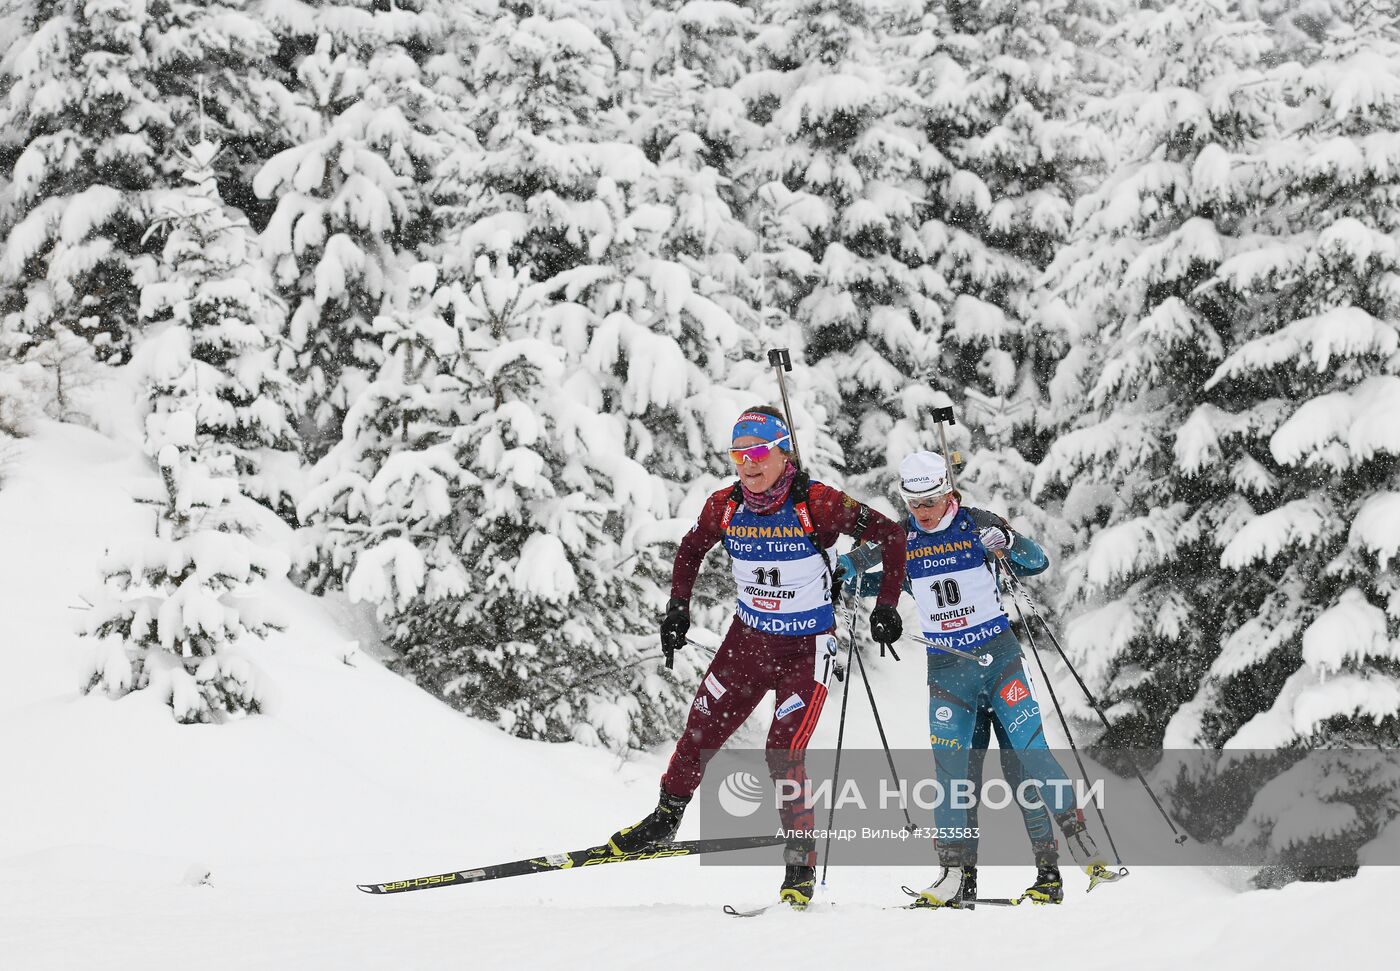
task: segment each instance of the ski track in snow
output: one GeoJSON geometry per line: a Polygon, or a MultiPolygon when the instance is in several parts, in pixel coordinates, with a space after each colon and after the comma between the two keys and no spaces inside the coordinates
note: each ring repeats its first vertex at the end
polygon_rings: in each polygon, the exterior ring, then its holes
{"type": "MultiPolygon", "coordinates": [[[[1085,878],[1066,869],[1068,903],[1058,908],[982,909],[974,913],[899,912],[901,882],[922,887],[933,873],[915,868],[834,868],[819,899],[835,906],[803,914],[777,911],[749,921],[725,916],[721,905],[756,906],[775,896],[779,869],[662,861],[534,876],[388,897],[363,895],[354,884],[415,876],[595,844],[651,807],[666,750],[621,759],[596,749],[525,742],[458,715],[355,648],[353,619],[281,582],[272,595],[290,627],[249,652],[271,684],[267,714],[226,726],[177,726],[164,706],[141,692],[116,702],[78,693],[89,646],[74,634],[80,592],[93,583],[101,550],[149,529],[149,513],[130,504],[131,485],[150,474],[135,451],[96,432],[48,423],[27,441],[0,494],[0,581],[5,614],[0,663],[0,965],[6,969],[345,969],[398,967],[719,967],[816,960],[823,966],[958,967],[989,959],[1004,967],[1287,969],[1327,965],[1356,969],[1392,967],[1395,938],[1388,913],[1400,875],[1375,867],[1344,883],[1239,893],[1237,871],[1136,867],[1130,880],[1084,895],[1085,878]]],[[[921,656],[911,651],[901,663],[871,659],[887,730],[898,744],[925,735],[921,656]]],[[[1019,893],[1034,872],[1027,867],[983,867],[981,889],[988,896],[1019,893]]],[[[847,733],[855,746],[878,745],[869,711],[853,698],[847,733]]],[[[835,744],[835,704],[812,745],[835,744]]]]}

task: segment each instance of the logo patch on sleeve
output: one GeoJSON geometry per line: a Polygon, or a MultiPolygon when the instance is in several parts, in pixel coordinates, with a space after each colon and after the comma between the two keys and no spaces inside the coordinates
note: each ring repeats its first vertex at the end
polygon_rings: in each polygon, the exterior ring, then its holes
{"type": "Polygon", "coordinates": [[[712,673],[708,673],[704,681],[704,685],[715,699],[719,700],[727,690],[717,679],[712,673]]]}
{"type": "Polygon", "coordinates": [[[805,703],[800,696],[794,693],[775,710],[775,718],[781,719],[804,707],[805,703]]]}

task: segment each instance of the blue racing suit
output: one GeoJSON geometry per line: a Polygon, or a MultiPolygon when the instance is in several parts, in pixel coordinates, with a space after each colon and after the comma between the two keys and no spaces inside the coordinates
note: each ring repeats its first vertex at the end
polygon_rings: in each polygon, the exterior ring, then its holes
{"type": "MultiPolygon", "coordinates": [[[[1068,778],[1045,744],[1039,706],[1024,670],[1021,651],[1001,602],[993,565],[978,532],[994,524],[1015,538],[1006,558],[1018,575],[1034,575],[1048,567],[1048,560],[1038,546],[1025,537],[1014,536],[1004,520],[983,510],[966,507],[959,509],[944,529],[925,534],[911,518],[908,525],[906,590],[916,597],[925,638],[978,655],[975,661],[929,647],[928,652],[929,723],[936,778],[945,796],[934,810],[941,859],[945,866],[976,863],[976,811],[959,807],[951,797],[955,780],[969,780],[973,793],[979,793],[985,752],[993,729],[997,734],[1005,779],[1016,796],[1036,858],[1053,855],[1056,841],[1047,805],[1056,816],[1075,807],[1068,778]]],[[[861,572],[872,563],[866,550],[859,549],[842,559],[848,582],[866,597],[878,590],[879,573],[861,572]]]]}

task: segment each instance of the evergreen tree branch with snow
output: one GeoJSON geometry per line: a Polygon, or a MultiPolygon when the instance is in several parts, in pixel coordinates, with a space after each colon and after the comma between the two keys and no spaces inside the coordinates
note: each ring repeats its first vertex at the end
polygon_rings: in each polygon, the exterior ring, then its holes
{"type": "Polygon", "coordinates": [[[1231,19],[1216,0],[1187,0],[1168,8],[1143,10],[1124,20],[1109,37],[1134,80],[1123,92],[1090,101],[1089,110],[1113,136],[1117,160],[1110,179],[1079,201],[1073,238],[1057,254],[1047,274],[1070,347],[1050,384],[1053,406],[1064,424],[1035,475],[1036,494],[1061,500],[1064,519],[1087,534],[1082,549],[1066,563],[1067,641],[1075,660],[1116,726],[1106,741],[1147,748],[1159,741],[1172,714],[1195,696],[1223,632],[1235,627],[1259,585],[1251,574],[1236,577],[1219,567],[1220,550],[1241,521],[1248,492],[1259,484],[1247,462],[1232,468],[1206,454],[1193,434],[1192,407],[1220,407],[1204,385],[1227,351],[1231,310],[1203,286],[1222,263],[1253,245],[1241,224],[1260,190],[1231,171],[1230,158],[1251,148],[1270,131],[1276,95],[1263,76],[1261,58],[1269,46],[1263,25],[1231,19]]]}
{"type": "Polygon", "coordinates": [[[257,246],[257,239],[246,219],[223,206],[213,168],[222,146],[203,137],[184,152],[186,187],[156,196],[157,217],[151,231],[167,230],[160,269],[143,291],[140,310],[143,318],[171,322],[172,333],[189,334],[189,369],[167,369],[169,384],[153,390],[154,395],[193,409],[197,419],[196,435],[210,461],[229,460],[244,492],[290,520],[300,493],[294,389],[286,371],[292,358],[285,336],[284,309],[275,297],[257,246]]]}
{"type": "Polygon", "coordinates": [[[1335,757],[1313,755],[1290,767],[1281,758],[1279,776],[1256,797],[1234,838],[1268,843],[1285,869],[1297,846],[1322,838],[1359,848],[1400,814],[1400,776],[1373,758],[1347,756],[1345,749],[1395,746],[1400,740],[1400,587],[1393,568],[1400,538],[1394,513],[1400,500],[1400,441],[1393,428],[1400,401],[1400,208],[1400,174],[1393,163],[1400,143],[1400,29],[1379,4],[1358,0],[1338,5],[1340,22],[1306,65],[1285,64],[1274,71],[1287,98],[1281,134],[1234,164],[1269,189],[1256,217],[1257,245],[1221,265],[1211,286],[1232,308],[1234,346],[1205,385],[1230,401],[1221,410],[1198,408],[1191,420],[1200,441],[1226,464],[1256,467],[1263,476],[1222,552],[1221,565],[1238,575],[1267,577],[1267,591],[1224,641],[1193,706],[1176,717],[1171,729],[1187,741],[1246,749],[1337,749],[1335,757]]]}

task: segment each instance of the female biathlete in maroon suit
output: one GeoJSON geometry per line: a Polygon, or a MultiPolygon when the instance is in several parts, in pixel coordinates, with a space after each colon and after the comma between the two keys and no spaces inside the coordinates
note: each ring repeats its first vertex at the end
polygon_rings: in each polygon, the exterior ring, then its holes
{"type": "MultiPolygon", "coordinates": [[[[662,780],[658,807],[642,821],[613,835],[610,844],[615,853],[634,853],[673,839],[685,808],[699,784],[707,760],[748,717],[768,689],[775,691],[775,709],[766,745],[768,767],[773,778],[804,782],[803,756],[822,709],[837,652],[832,596],[832,568],[826,552],[842,533],[881,544],[884,578],[871,618],[871,634],[878,643],[894,643],[903,631],[895,605],[901,592],[905,567],[903,528],[836,489],[811,481],[789,459],[791,433],[777,410],[759,406],[743,413],[734,428],[731,453],[740,482],[713,494],[682,541],[674,564],[672,594],[661,628],[662,647],[668,656],[685,645],[689,622],[689,598],[705,554],[720,541],[730,554],[738,593],[736,615],[694,698],[686,724],[662,780]]],[[[796,800],[781,809],[783,828],[791,833],[785,853],[786,872],[779,898],[801,908],[809,902],[814,884],[813,814],[796,800]]]]}

